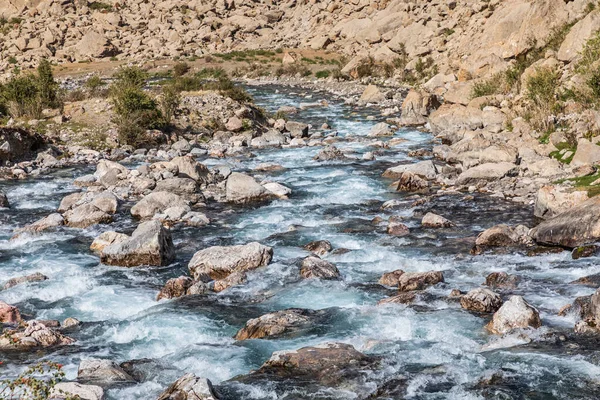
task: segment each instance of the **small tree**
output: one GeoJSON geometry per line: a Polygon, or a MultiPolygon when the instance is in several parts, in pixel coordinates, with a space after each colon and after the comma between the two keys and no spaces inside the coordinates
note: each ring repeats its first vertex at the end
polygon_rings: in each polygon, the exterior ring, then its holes
{"type": "Polygon", "coordinates": [[[162,96],[160,102],[161,109],[165,124],[170,124],[180,103],[180,93],[176,86],[172,84],[167,84],[162,87],[162,96]]]}
{"type": "Polygon", "coordinates": [[[173,68],[173,71],[174,77],[180,77],[186,74],[190,69],[189,65],[187,63],[183,62],[178,62],[180,63],[175,64],[173,68]]]}
{"type": "Polygon", "coordinates": [[[51,65],[48,60],[42,58],[37,69],[38,77],[37,75],[38,95],[42,107],[58,108],[61,105],[57,94],[59,85],[57,83],[54,79],[51,65]]]}

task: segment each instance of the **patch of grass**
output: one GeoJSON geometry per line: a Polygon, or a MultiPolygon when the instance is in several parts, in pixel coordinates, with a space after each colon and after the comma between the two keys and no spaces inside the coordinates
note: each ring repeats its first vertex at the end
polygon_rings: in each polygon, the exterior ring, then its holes
{"type": "Polygon", "coordinates": [[[600,172],[590,175],[586,176],[569,178],[561,179],[555,181],[555,184],[561,184],[566,182],[570,182],[574,187],[575,190],[580,191],[587,191],[589,197],[597,196],[600,192],[600,185],[590,185],[594,182],[600,178],[600,172]]]}
{"type": "Polygon", "coordinates": [[[258,49],[260,50],[253,50],[233,51],[226,53],[217,53],[212,55],[226,61],[236,60],[234,61],[245,61],[249,59],[255,59],[260,57],[265,58],[270,58],[274,57],[277,53],[273,51],[258,49]]]}
{"type": "Polygon", "coordinates": [[[497,94],[499,91],[501,82],[495,77],[493,77],[487,80],[476,82],[473,86],[471,92],[471,99],[475,98],[497,94]]]}
{"type": "Polygon", "coordinates": [[[214,68],[204,68],[201,70],[195,73],[194,76],[200,79],[206,79],[210,78],[214,79],[218,79],[227,75],[226,71],[222,68],[218,67],[214,68]]]}
{"type": "Polygon", "coordinates": [[[308,67],[305,64],[299,63],[290,64],[282,65],[275,70],[275,75],[279,77],[284,76],[294,76],[298,75],[306,77],[311,75],[312,73],[308,67]]]}
{"type": "Polygon", "coordinates": [[[558,71],[548,68],[539,68],[530,76],[526,79],[526,97],[529,102],[528,108],[533,114],[532,125],[536,130],[550,131],[554,128],[554,124],[550,120],[550,116],[559,112],[560,104],[557,100],[557,88],[559,87],[560,77],[558,71]]]}
{"type": "Polygon", "coordinates": [[[190,66],[185,62],[177,62],[173,67],[173,74],[175,77],[179,77],[183,76],[190,71],[190,66]]]}
{"type": "Polygon", "coordinates": [[[99,1],[93,1],[89,3],[88,2],[88,6],[91,10],[98,11],[103,11],[107,12],[113,10],[113,7],[109,4],[104,3],[99,1]]]}
{"type": "Polygon", "coordinates": [[[327,70],[322,70],[317,72],[316,71],[315,77],[319,79],[324,79],[328,78],[331,74],[331,71],[327,70]]]}

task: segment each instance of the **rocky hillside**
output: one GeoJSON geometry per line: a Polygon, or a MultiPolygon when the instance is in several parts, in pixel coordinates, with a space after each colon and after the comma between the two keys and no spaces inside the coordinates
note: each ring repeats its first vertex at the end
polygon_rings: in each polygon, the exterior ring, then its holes
{"type": "MultiPolygon", "coordinates": [[[[35,65],[40,57],[47,57],[58,62],[77,62],[114,57],[127,60],[145,60],[159,58],[194,57],[240,49],[306,48],[331,50],[349,55],[372,56],[375,60],[389,62],[403,56],[413,63],[420,57],[430,56],[441,72],[457,72],[462,70],[475,77],[505,68],[511,60],[534,47],[543,46],[554,30],[581,19],[590,11],[587,0],[486,0],[453,1],[359,0],[346,1],[334,0],[313,1],[295,0],[246,2],[230,0],[193,0],[182,2],[171,0],[137,0],[127,1],[105,0],[4,0],[0,7],[0,70],[7,72],[15,64],[23,68],[35,65]]],[[[600,18],[593,16],[578,30],[577,34],[559,54],[562,59],[572,60],[585,40],[598,26],[600,18]]]]}

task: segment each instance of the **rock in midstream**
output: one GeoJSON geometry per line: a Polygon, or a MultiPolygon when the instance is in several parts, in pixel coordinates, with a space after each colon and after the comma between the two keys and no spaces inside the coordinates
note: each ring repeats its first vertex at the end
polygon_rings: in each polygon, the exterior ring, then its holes
{"type": "Polygon", "coordinates": [[[207,282],[214,280],[224,279],[235,271],[249,271],[269,264],[273,256],[273,249],[256,242],[252,242],[245,245],[225,246],[214,246],[196,252],[190,261],[188,267],[193,278],[200,281],[207,282]]]}
{"type": "Polygon", "coordinates": [[[326,314],[322,311],[306,309],[292,308],[269,313],[247,321],[244,327],[239,330],[234,337],[237,340],[271,338],[304,330],[316,324],[316,322],[326,314]]]}

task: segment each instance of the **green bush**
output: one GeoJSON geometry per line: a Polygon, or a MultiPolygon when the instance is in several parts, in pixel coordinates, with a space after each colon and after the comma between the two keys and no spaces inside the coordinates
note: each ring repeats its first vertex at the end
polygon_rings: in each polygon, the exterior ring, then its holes
{"type": "Polygon", "coordinates": [[[160,101],[160,105],[165,124],[170,124],[179,106],[181,98],[180,97],[180,92],[174,84],[170,84],[162,86],[162,95],[160,101]]]}
{"type": "Polygon", "coordinates": [[[331,73],[329,70],[324,70],[316,72],[315,77],[321,79],[325,79],[329,77],[331,73]]]}
{"type": "Polygon", "coordinates": [[[115,115],[113,121],[117,126],[120,142],[127,145],[138,146],[145,143],[147,139],[145,134],[147,129],[160,128],[163,124],[163,118],[156,102],[150,95],[143,90],[148,76],[146,72],[136,67],[127,67],[122,69],[115,74],[115,80],[110,89],[111,100],[114,106],[114,111],[115,115]]]}
{"type": "Polygon", "coordinates": [[[476,98],[484,96],[488,96],[496,94],[499,92],[501,82],[496,75],[488,80],[476,82],[473,86],[471,90],[471,98],[476,98]]]}
{"type": "Polygon", "coordinates": [[[176,77],[180,77],[185,75],[190,70],[190,66],[187,63],[183,62],[179,62],[174,65],[173,70],[173,75],[176,77]]]}
{"type": "Polygon", "coordinates": [[[240,87],[235,85],[227,76],[221,77],[215,82],[211,82],[206,85],[204,89],[211,90],[215,90],[224,96],[228,97],[236,101],[243,103],[249,103],[253,101],[253,99],[244,89],[240,87]]]}
{"type": "Polygon", "coordinates": [[[93,1],[88,4],[88,6],[91,10],[100,11],[112,11],[112,6],[108,4],[98,1],[93,1]]]}
{"type": "Polygon", "coordinates": [[[550,116],[558,112],[557,90],[560,80],[559,74],[556,70],[548,68],[538,68],[533,75],[529,76],[526,81],[526,97],[529,101],[530,105],[528,110],[531,114],[531,123],[534,128],[541,131],[550,132],[554,131],[554,124],[549,121],[550,116]]]}
{"type": "Polygon", "coordinates": [[[222,68],[218,67],[214,68],[204,68],[201,70],[195,73],[194,76],[200,79],[206,79],[211,78],[218,79],[222,77],[227,75],[226,71],[222,68]]]}
{"type": "Polygon", "coordinates": [[[42,59],[37,69],[37,82],[39,94],[39,98],[43,107],[57,108],[61,106],[58,96],[58,91],[59,85],[54,79],[51,65],[46,59],[42,59]]]}

